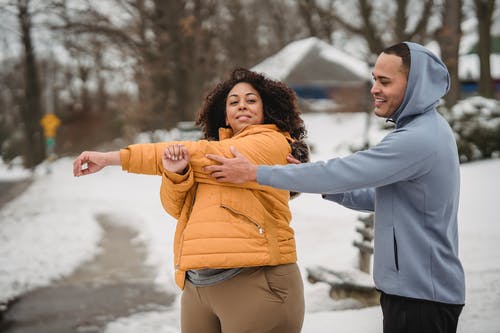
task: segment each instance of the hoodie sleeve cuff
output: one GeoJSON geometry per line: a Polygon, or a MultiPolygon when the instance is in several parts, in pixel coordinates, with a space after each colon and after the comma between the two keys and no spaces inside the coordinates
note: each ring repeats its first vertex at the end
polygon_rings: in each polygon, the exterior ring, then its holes
{"type": "Polygon", "coordinates": [[[326,200],[327,200],[339,203],[339,204],[343,204],[342,203],[344,199],[344,193],[339,193],[337,194],[322,194],[322,198],[326,200]]]}
{"type": "Polygon", "coordinates": [[[264,185],[271,185],[271,178],[272,168],[271,166],[267,166],[259,165],[257,169],[257,173],[256,180],[259,184],[264,185]]]}

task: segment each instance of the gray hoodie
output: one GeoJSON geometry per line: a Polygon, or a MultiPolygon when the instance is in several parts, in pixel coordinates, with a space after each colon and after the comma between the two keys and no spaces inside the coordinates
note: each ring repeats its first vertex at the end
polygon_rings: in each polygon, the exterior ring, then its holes
{"type": "Polygon", "coordinates": [[[257,181],[261,184],[294,191],[325,194],[325,198],[356,210],[375,211],[374,280],[377,287],[385,293],[452,304],[465,304],[465,282],[463,269],[458,256],[457,212],[459,203],[460,180],[458,154],[454,136],[448,124],[435,108],[439,100],[449,90],[449,74],[444,64],[432,53],[420,45],[408,42],[411,56],[411,63],[406,92],[402,103],[392,116],[397,128],[374,147],[343,158],[336,158],[323,162],[281,166],[258,166],[257,181]]]}

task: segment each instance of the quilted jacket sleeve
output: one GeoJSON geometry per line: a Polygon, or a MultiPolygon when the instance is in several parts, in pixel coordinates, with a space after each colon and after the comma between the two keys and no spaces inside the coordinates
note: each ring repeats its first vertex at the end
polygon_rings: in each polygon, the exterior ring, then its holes
{"type": "Polygon", "coordinates": [[[194,178],[196,182],[216,184],[225,186],[240,187],[251,189],[266,190],[267,186],[260,185],[255,182],[240,184],[219,183],[207,173],[203,171],[203,167],[217,163],[207,158],[205,154],[213,154],[228,157],[233,157],[229,147],[233,146],[241,153],[254,163],[267,165],[282,164],[287,164],[286,157],[290,151],[290,147],[285,136],[275,131],[264,131],[260,133],[218,141],[209,141],[205,140],[195,141],[170,142],[132,145],[120,151],[120,156],[123,170],[134,173],[157,175],[163,175],[163,168],[161,158],[163,149],[169,145],[178,143],[186,146],[190,154],[190,163],[194,173],[194,178]]]}
{"type": "Polygon", "coordinates": [[[189,166],[188,170],[183,176],[173,172],[165,171],[162,176],[162,181],[160,189],[160,196],[163,207],[167,213],[177,219],[180,217],[188,192],[194,185],[194,173],[190,165],[189,166]]]}

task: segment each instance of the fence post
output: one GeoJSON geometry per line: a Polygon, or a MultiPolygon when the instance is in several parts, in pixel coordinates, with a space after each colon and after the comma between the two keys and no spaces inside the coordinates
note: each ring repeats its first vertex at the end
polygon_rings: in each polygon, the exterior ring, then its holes
{"type": "Polygon", "coordinates": [[[353,245],[359,249],[359,269],[366,273],[370,273],[371,269],[371,257],[373,253],[373,247],[372,243],[374,235],[373,231],[374,215],[373,213],[367,216],[359,216],[358,220],[363,223],[363,227],[356,227],[356,231],[362,235],[362,241],[354,241],[353,245]]]}

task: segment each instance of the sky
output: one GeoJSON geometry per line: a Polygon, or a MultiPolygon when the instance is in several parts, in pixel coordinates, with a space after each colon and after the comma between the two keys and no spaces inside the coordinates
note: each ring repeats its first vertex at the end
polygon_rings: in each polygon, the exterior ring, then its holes
{"type": "MultiPolygon", "coordinates": [[[[173,280],[172,245],[175,221],[162,210],[158,194],[160,183],[160,177],[127,174],[118,167],[109,167],[94,175],[77,178],[72,177],[72,157],[64,157],[50,165],[51,173],[47,173],[47,165],[42,165],[33,174],[34,182],[25,192],[0,210],[0,302],[41,286],[49,285],[56,279],[68,275],[83,262],[89,260],[99,252],[98,244],[103,231],[95,218],[97,214],[110,214],[115,221],[138,231],[137,241],[145,245],[148,252],[147,263],[156,268],[156,285],[180,296],[173,280]]],[[[292,225],[296,233],[299,266],[304,279],[306,310],[303,332],[330,332],[333,326],[338,333],[360,332],[371,333],[381,332],[382,315],[379,306],[360,309],[344,309],[354,302],[333,300],[328,296],[330,287],[321,283],[312,284],[307,281],[306,268],[318,266],[339,270],[353,270],[357,261],[357,252],[351,242],[359,237],[353,229],[360,224],[357,220],[359,213],[321,199],[318,195],[303,194],[290,202],[293,217],[292,225]]],[[[500,241],[500,226],[497,208],[499,203],[497,192],[500,187],[500,159],[495,159],[461,165],[461,192],[459,216],[460,254],[466,274],[467,293],[466,304],[459,325],[458,332],[500,333],[500,262],[495,252],[500,241]]],[[[309,132],[308,141],[314,148],[311,160],[323,160],[336,156],[344,156],[350,152],[348,147],[362,145],[365,120],[365,114],[318,114],[303,115],[309,132]]],[[[105,333],[160,332],[179,332],[179,303],[177,299],[171,307],[163,310],[139,313],[112,321],[105,327],[105,333]]],[[[10,169],[0,162],[0,180],[22,179],[30,174],[26,171],[15,167],[10,169]]],[[[370,142],[375,145],[388,131],[380,129],[383,121],[373,119],[369,134],[370,142]]]]}

